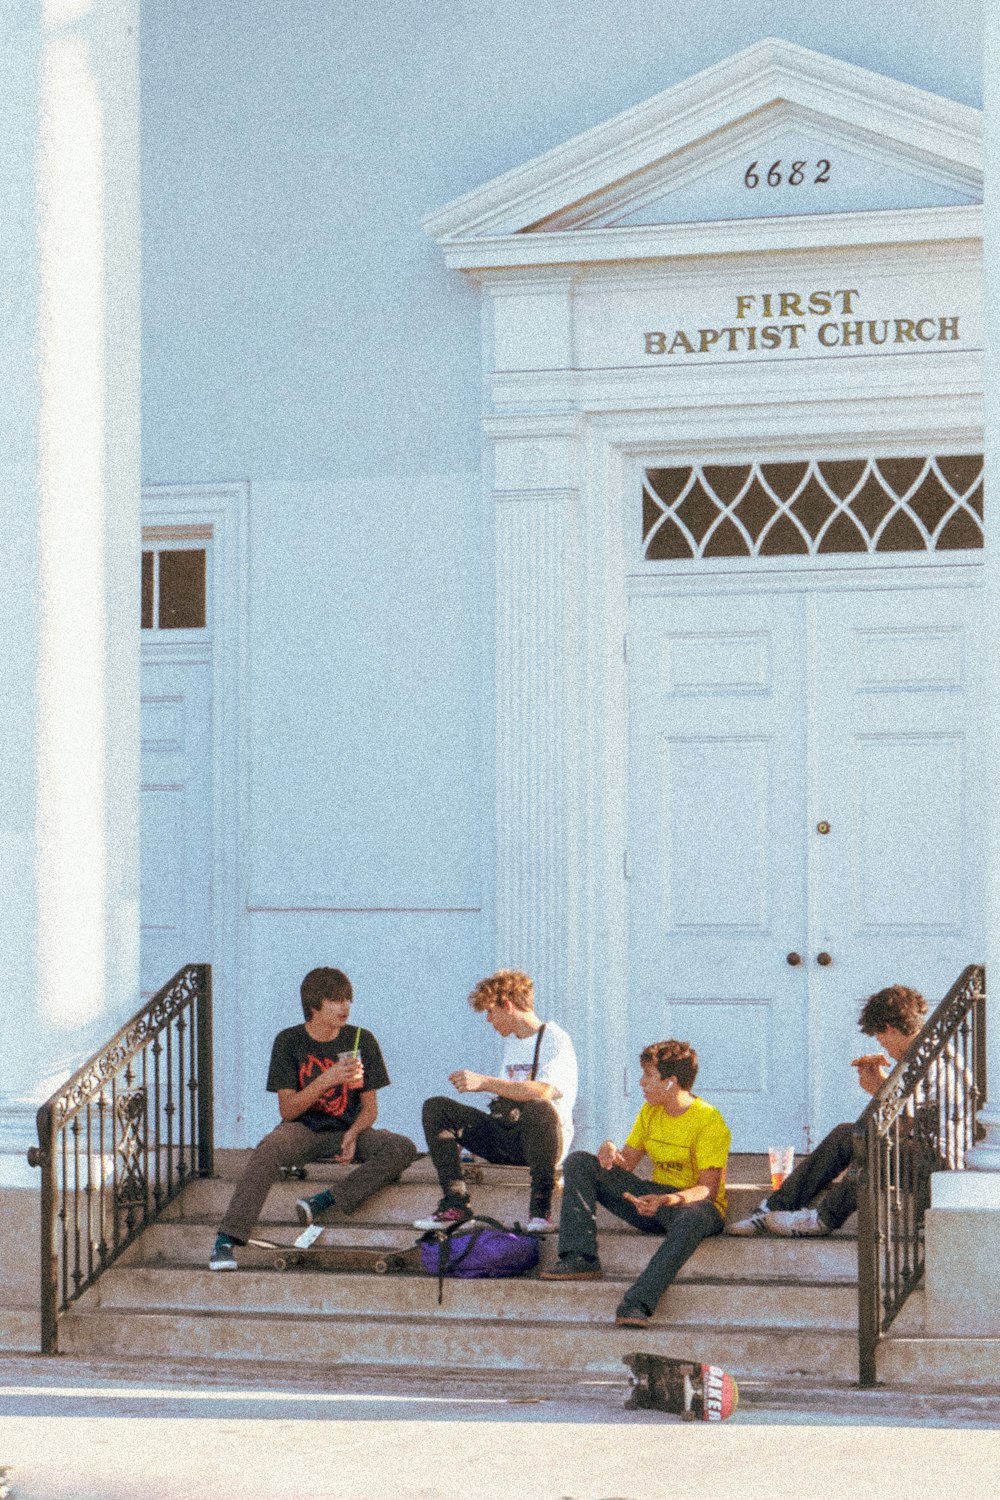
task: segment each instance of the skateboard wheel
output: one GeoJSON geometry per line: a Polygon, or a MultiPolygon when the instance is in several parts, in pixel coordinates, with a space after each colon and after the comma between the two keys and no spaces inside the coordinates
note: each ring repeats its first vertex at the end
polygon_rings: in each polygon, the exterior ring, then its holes
{"type": "Polygon", "coordinates": [[[383,1275],[387,1273],[389,1269],[389,1263],[387,1259],[383,1258],[379,1258],[374,1262],[373,1269],[376,1274],[383,1275]]]}
{"type": "Polygon", "coordinates": [[[277,1270],[286,1271],[288,1268],[290,1263],[288,1257],[284,1256],[276,1256],[275,1259],[274,1264],[277,1270]]]}

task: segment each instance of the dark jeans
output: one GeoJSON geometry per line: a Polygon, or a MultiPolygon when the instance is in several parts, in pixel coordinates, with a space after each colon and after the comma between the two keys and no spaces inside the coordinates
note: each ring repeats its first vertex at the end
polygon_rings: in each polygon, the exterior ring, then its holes
{"type": "MultiPolygon", "coordinates": [[[[281,1167],[303,1165],[308,1162],[337,1155],[345,1131],[315,1131],[295,1120],[280,1124],[258,1144],[237,1184],[218,1230],[245,1244],[257,1222],[269,1189],[277,1179],[281,1167]]],[[[417,1156],[416,1146],[407,1137],[383,1130],[361,1130],[356,1142],[355,1169],[334,1185],[332,1199],[342,1212],[351,1213],[364,1201],[384,1186],[396,1180],[417,1156]]]]}
{"type": "Polygon", "coordinates": [[[710,1200],[674,1207],[661,1207],[654,1217],[642,1216],[623,1196],[626,1191],[638,1195],[672,1191],[668,1184],[655,1184],[621,1168],[603,1169],[594,1154],[576,1151],[564,1163],[564,1188],[558,1249],[560,1255],[576,1253],[597,1258],[596,1206],[598,1202],[618,1217],[643,1232],[662,1235],[663,1241],[642,1273],[625,1294],[625,1302],[642,1305],[651,1315],[664,1292],[703,1239],[723,1232],[723,1216],[710,1200]]]}
{"type": "Polygon", "coordinates": [[[823,1224],[830,1229],[838,1229],[857,1208],[858,1182],[851,1174],[837,1182],[832,1181],[853,1161],[853,1125],[846,1123],[835,1127],[810,1154],[802,1159],[782,1185],[766,1198],[767,1207],[772,1210],[796,1210],[809,1206],[818,1194],[829,1188],[818,1207],[818,1215],[823,1224]]]}
{"type": "Polygon", "coordinates": [[[536,1100],[519,1103],[520,1118],[516,1126],[506,1126],[489,1114],[447,1096],[434,1096],[423,1105],[423,1125],[430,1154],[443,1191],[447,1192],[450,1184],[463,1179],[461,1160],[462,1147],[493,1164],[528,1165],[531,1182],[529,1216],[548,1217],[555,1183],[555,1171],[561,1150],[561,1125],[557,1111],[549,1101],[536,1100]]]}

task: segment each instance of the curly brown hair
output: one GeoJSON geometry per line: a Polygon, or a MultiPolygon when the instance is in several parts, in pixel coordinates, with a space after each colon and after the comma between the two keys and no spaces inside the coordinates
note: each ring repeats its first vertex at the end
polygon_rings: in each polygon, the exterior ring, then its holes
{"type": "Polygon", "coordinates": [[[469,1002],[474,1010],[481,1013],[498,1004],[507,1003],[515,1010],[527,1012],[534,1010],[534,987],[532,978],[521,971],[504,968],[481,980],[468,995],[469,1002]]]}
{"type": "Polygon", "coordinates": [[[858,1025],[862,1032],[869,1036],[873,1036],[891,1026],[906,1036],[915,1036],[921,1029],[927,1014],[928,1006],[923,996],[915,990],[897,984],[885,988],[872,995],[865,1003],[860,1015],[858,1025]]]}
{"type": "Polygon", "coordinates": [[[646,1046],[640,1054],[641,1067],[655,1066],[662,1079],[674,1076],[680,1089],[689,1089],[693,1086],[698,1070],[698,1057],[696,1051],[687,1042],[669,1039],[646,1046]]]}

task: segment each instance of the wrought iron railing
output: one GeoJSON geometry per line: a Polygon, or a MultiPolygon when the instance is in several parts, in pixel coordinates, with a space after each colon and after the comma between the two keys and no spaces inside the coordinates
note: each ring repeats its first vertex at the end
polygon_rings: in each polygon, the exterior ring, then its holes
{"type": "Polygon", "coordinates": [[[56,1353],[58,1316],[97,1279],[193,1177],[213,1174],[211,968],[194,963],[183,968],[37,1111],[38,1146],[27,1152],[30,1164],[41,1168],[41,1352],[56,1353]]]}
{"type": "Polygon", "coordinates": [[[931,1173],[942,1170],[961,1170],[977,1136],[977,1109],[986,1092],[985,1023],[985,973],[981,966],[966,967],[854,1126],[854,1165],[859,1178],[858,1219],[859,1377],[862,1387],[875,1386],[877,1345],[924,1274],[924,1215],[929,1202],[931,1173]]]}

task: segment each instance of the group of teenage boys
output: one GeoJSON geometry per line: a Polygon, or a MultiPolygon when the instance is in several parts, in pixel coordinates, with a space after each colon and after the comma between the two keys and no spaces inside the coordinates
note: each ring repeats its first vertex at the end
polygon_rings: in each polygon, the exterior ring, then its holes
{"type": "MultiPolygon", "coordinates": [[[[838,1125],[746,1219],[726,1225],[726,1169],[731,1133],[719,1111],[693,1092],[699,1059],[689,1043],[672,1039],[650,1044],[640,1054],[643,1105],[623,1147],[607,1140],[595,1152],[570,1152],[578,1067],[571,1038],[554,1021],[542,1021],[535,1011],[533,981],[519,970],[500,970],[477,984],[468,999],[504,1042],[498,1077],[459,1068],[448,1079],[460,1097],[434,1096],[423,1105],[423,1127],[442,1193],[437,1208],[413,1225],[423,1231],[450,1231],[475,1219],[463,1171],[463,1157],[529,1167],[530,1195],[526,1233],[558,1233],[558,1260],[540,1276],[551,1281],[601,1280],[596,1213],[598,1203],[638,1230],[661,1238],[654,1255],[618,1304],[614,1321],[624,1326],[647,1326],[663,1293],[703,1239],[717,1234],[804,1236],[829,1234],[856,1208],[858,1188],[848,1168],[852,1153],[851,1125],[838,1125]],[[560,1166],[564,1187],[558,1224],[550,1217],[560,1166]],[[464,1102],[467,1095],[489,1095],[486,1111],[464,1102]],[[645,1156],[652,1165],[651,1178],[636,1173],[645,1156]]],[[[317,968],[300,985],[304,1023],[280,1031],[273,1044],[266,1089],[277,1094],[280,1122],[253,1151],[220,1225],[209,1264],[213,1270],[237,1270],[234,1249],[249,1240],[270,1187],[284,1170],[325,1158],[353,1168],[330,1187],[296,1202],[301,1224],[344,1219],[381,1188],[398,1179],[419,1153],[410,1138],[376,1127],[379,1091],[390,1082],[378,1042],[370,1030],[350,1024],[352,984],[339,968],[317,968]]],[[[919,993],[896,984],[869,997],[860,1013],[859,1028],[883,1049],[853,1060],[862,1089],[874,1094],[920,1030],[928,1008],[919,993]]]]}

